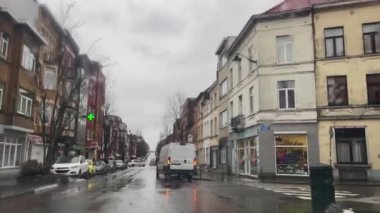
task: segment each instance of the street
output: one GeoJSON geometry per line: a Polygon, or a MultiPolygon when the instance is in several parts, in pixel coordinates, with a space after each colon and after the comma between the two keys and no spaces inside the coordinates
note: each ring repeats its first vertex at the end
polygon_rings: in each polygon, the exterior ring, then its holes
{"type": "MultiPolygon", "coordinates": [[[[89,212],[164,212],[168,213],[187,212],[291,212],[311,212],[310,200],[299,195],[308,187],[301,186],[297,189],[289,185],[279,184],[258,183],[247,181],[236,183],[201,180],[194,180],[190,183],[185,180],[172,177],[167,179],[162,176],[157,181],[155,177],[155,167],[150,166],[139,168],[133,168],[104,176],[97,176],[89,180],[83,179],[76,184],[60,187],[51,191],[0,200],[0,208],[2,213],[34,212],[41,213],[60,212],[64,213],[89,212]]],[[[337,200],[339,205],[345,208],[353,208],[355,212],[380,212],[380,187],[353,187],[348,189],[337,187],[337,194],[341,193],[337,200]],[[373,199],[370,197],[378,197],[373,199]]]]}

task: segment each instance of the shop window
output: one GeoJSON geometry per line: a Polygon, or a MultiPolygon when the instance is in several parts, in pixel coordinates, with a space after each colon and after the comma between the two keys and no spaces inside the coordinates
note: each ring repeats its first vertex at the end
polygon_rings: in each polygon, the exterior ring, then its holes
{"type": "Polygon", "coordinates": [[[336,128],[335,131],[336,148],[337,154],[337,162],[341,164],[367,164],[367,153],[366,149],[365,128],[336,128]]]}
{"type": "Polygon", "coordinates": [[[347,85],[347,81],[346,76],[334,76],[332,77],[327,77],[328,93],[328,105],[331,106],[344,106],[348,105],[348,98],[347,85]]]}
{"type": "Polygon", "coordinates": [[[306,176],[309,174],[308,169],[308,162],[307,135],[283,134],[275,135],[276,162],[276,173],[279,175],[297,175],[306,176]]]}
{"type": "Polygon", "coordinates": [[[8,136],[0,135],[0,168],[11,168],[20,166],[23,160],[23,152],[24,146],[23,146],[25,138],[24,137],[8,136]]]}
{"type": "Polygon", "coordinates": [[[368,104],[377,105],[379,105],[380,103],[380,74],[369,74],[371,75],[367,75],[367,86],[368,100],[368,104]]]}
{"type": "Polygon", "coordinates": [[[238,140],[237,143],[237,147],[238,171],[240,174],[257,175],[258,173],[258,166],[257,161],[258,161],[256,137],[246,138],[248,139],[238,140]]]}
{"type": "Polygon", "coordinates": [[[336,57],[343,56],[345,55],[344,50],[344,38],[343,29],[342,27],[338,27],[336,28],[331,28],[325,29],[325,43],[326,53],[326,57],[336,57]]]}

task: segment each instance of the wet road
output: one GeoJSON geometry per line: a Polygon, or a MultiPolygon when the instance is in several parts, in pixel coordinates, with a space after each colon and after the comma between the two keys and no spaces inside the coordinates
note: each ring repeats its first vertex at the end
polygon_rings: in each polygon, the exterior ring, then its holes
{"type": "MultiPolygon", "coordinates": [[[[287,195],[263,188],[241,184],[226,183],[222,182],[194,180],[191,184],[184,180],[174,178],[166,179],[162,177],[158,180],[155,179],[155,167],[145,167],[143,168],[133,168],[110,175],[97,177],[51,191],[36,195],[27,195],[22,197],[0,200],[0,213],[7,213],[27,212],[46,213],[55,212],[59,213],[104,212],[116,213],[121,212],[163,212],[167,213],[194,212],[287,212],[291,213],[298,212],[310,212],[310,201],[287,195]]],[[[347,205],[370,212],[378,212],[380,206],[367,203],[347,202],[347,205]]]]}

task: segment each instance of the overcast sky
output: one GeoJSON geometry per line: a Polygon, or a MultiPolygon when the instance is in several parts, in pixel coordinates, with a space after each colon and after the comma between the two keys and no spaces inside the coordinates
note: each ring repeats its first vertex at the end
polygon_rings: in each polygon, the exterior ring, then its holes
{"type": "Polygon", "coordinates": [[[251,15],[262,12],[282,1],[280,0],[133,0],[39,0],[39,2],[47,4],[58,20],[62,19],[62,8],[66,8],[72,2],[76,2],[71,14],[68,25],[82,24],[72,32],[83,53],[88,51],[91,57],[107,63],[104,71],[109,78],[115,101],[116,115],[120,116],[132,131],[140,129],[145,139],[151,148],[155,148],[162,126],[162,120],[168,96],[179,90],[189,97],[196,96],[210,85],[216,78],[216,69],[217,59],[214,53],[220,43],[225,36],[238,34],[251,15]],[[96,44],[95,48],[90,48],[94,42],[96,44]]]}

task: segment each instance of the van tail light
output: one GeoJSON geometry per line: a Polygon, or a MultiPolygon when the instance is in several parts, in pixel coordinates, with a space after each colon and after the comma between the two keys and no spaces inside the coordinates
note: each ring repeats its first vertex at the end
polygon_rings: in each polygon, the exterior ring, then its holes
{"type": "Polygon", "coordinates": [[[171,165],[171,157],[168,157],[167,164],[170,165],[171,165]]]}
{"type": "Polygon", "coordinates": [[[193,160],[193,165],[194,167],[197,166],[197,161],[195,157],[193,160]]]}

